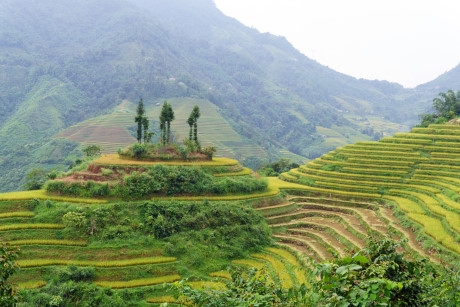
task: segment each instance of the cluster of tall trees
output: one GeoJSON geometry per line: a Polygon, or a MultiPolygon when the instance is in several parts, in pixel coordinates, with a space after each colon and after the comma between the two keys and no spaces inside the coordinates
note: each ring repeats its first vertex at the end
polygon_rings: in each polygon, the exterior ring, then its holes
{"type": "MultiPolygon", "coordinates": [[[[163,104],[159,119],[160,121],[160,130],[161,132],[160,141],[163,146],[171,142],[171,122],[175,119],[175,115],[171,105],[166,100],[163,104]]],[[[137,124],[137,140],[140,145],[144,139],[144,143],[149,143],[154,132],[148,132],[149,126],[149,121],[146,114],[142,97],[139,101],[136,112],[135,121],[137,124]]],[[[201,115],[199,107],[195,105],[187,120],[187,123],[190,127],[189,140],[198,144],[198,132],[197,121],[201,115]]]]}
{"type": "Polygon", "coordinates": [[[160,120],[161,140],[162,144],[165,145],[170,143],[171,137],[170,127],[171,123],[175,118],[174,112],[170,104],[166,101],[164,101],[160,116],[160,120]]]}
{"type": "Polygon", "coordinates": [[[148,131],[149,127],[149,121],[146,115],[145,114],[145,110],[143,102],[143,101],[142,97],[139,101],[136,112],[135,122],[137,123],[137,138],[136,138],[139,144],[142,143],[142,139],[143,139],[145,143],[149,142],[151,137],[151,135],[148,131]]]}
{"type": "Polygon", "coordinates": [[[190,128],[189,135],[189,140],[191,141],[195,141],[196,144],[198,144],[197,127],[197,122],[199,117],[201,116],[199,108],[197,105],[195,105],[188,119],[187,118],[187,122],[190,128]],[[193,127],[193,131],[192,133],[192,129],[193,127]]]}

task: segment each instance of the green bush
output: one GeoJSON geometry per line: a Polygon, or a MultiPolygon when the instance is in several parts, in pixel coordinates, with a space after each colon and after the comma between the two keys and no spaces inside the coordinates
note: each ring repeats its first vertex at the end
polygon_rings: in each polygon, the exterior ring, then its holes
{"type": "Polygon", "coordinates": [[[176,256],[185,253],[189,254],[191,252],[200,256],[188,257],[195,259],[206,259],[206,255],[217,253],[226,258],[244,257],[249,250],[256,250],[271,243],[270,231],[264,219],[252,208],[230,203],[211,203],[207,202],[197,203],[184,203],[183,202],[147,202],[140,205],[140,212],[144,230],[152,234],[157,238],[168,238],[170,244],[166,244],[165,251],[170,255],[176,256]]]}
{"type": "Polygon", "coordinates": [[[23,300],[26,306],[42,306],[46,307],[57,306],[89,306],[112,307],[119,307],[130,306],[131,302],[124,300],[117,292],[107,288],[101,288],[94,284],[83,282],[77,282],[70,280],[66,282],[51,282],[42,288],[28,291],[23,291],[23,300]]]}
{"type": "Polygon", "coordinates": [[[71,280],[72,281],[78,282],[83,281],[87,282],[93,280],[95,275],[95,271],[94,267],[78,267],[74,265],[70,265],[62,269],[60,269],[57,273],[58,282],[63,283],[71,280]]]}
{"type": "Polygon", "coordinates": [[[133,156],[137,158],[139,158],[143,156],[146,151],[146,148],[145,144],[134,144],[132,147],[133,156]]]}

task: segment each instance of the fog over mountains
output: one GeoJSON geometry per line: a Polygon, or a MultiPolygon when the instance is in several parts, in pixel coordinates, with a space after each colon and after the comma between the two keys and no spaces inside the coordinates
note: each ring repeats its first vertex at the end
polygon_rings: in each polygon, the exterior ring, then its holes
{"type": "Polygon", "coordinates": [[[418,114],[427,111],[438,92],[460,88],[460,67],[455,68],[436,79],[415,89],[406,89],[395,83],[357,79],[334,71],[301,54],[285,38],[258,32],[221,13],[211,0],[88,0],[64,1],[3,0],[0,4],[0,169],[0,191],[17,190],[24,182],[24,175],[32,168],[65,168],[82,154],[79,146],[97,142],[104,131],[103,147],[114,148],[119,145],[122,133],[133,134],[129,120],[140,97],[144,99],[153,126],[157,125],[156,106],[166,100],[177,110],[176,135],[179,142],[185,135],[180,132],[185,123],[180,117],[198,103],[204,111],[200,133],[201,142],[215,145],[222,154],[234,157],[252,167],[284,157],[300,161],[316,157],[336,147],[359,140],[370,140],[402,130],[407,130],[418,121],[418,114]],[[126,116],[118,122],[117,112],[123,112],[126,116]]]}

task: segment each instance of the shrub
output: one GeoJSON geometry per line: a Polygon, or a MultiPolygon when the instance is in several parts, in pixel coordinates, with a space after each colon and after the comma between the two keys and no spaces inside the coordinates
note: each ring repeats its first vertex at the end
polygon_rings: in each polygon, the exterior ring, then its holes
{"type": "Polygon", "coordinates": [[[103,239],[128,238],[134,230],[130,226],[117,225],[116,226],[109,227],[103,231],[102,236],[103,239]]]}
{"type": "Polygon", "coordinates": [[[157,238],[168,238],[170,244],[165,245],[165,251],[171,255],[179,255],[185,253],[193,253],[189,258],[196,262],[195,265],[205,264],[198,260],[206,259],[206,253],[216,253],[218,245],[220,254],[227,258],[244,256],[249,250],[253,250],[270,243],[270,232],[263,218],[254,209],[230,203],[211,203],[207,202],[195,203],[183,203],[171,202],[147,202],[140,205],[141,216],[145,231],[151,233],[157,238]]]}
{"type": "Polygon", "coordinates": [[[143,157],[141,156],[146,152],[146,148],[145,144],[135,144],[132,146],[133,156],[137,158],[143,157]]]}
{"type": "Polygon", "coordinates": [[[216,147],[212,146],[207,146],[200,151],[208,157],[208,159],[212,160],[213,155],[217,152],[217,151],[216,147]]]}
{"type": "Polygon", "coordinates": [[[74,228],[80,229],[86,226],[88,221],[86,217],[86,214],[82,212],[69,212],[64,215],[62,219],[65,226],[65,227],[74,228]]]}
{"type": "Polygon", "coordinates": [[[88,282],[86,281],[91,281],[94,279],[95,273],[95,268],[93,267],[78,267],[75,265],[70,265],[65,268],[58,271],[57,273],[58,277],[58,281],[62,283],[69,281],[69,280],[77,282],[83,281],[88,282]]]}
{"type": "Polygon", "coordinates": [[[187,139],[183,142],[189,152],[197,152],[199,149],[199,147],[196,142],[192,140],[187,139]]]}

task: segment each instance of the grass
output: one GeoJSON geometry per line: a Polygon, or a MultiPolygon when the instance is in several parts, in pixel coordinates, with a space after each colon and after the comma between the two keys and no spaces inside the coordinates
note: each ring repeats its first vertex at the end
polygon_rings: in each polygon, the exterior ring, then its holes
{"type": "Polygon", "coordinates": [[[446,232],[443,226],[441,221],[435,218],[423,214],[409,213],[408,216],[411,219],[420,224],[424,226],[424,230],[427,234],[446,247],[460,254],[460,245],[457,243],[455,241],[450,234],[446,232]]]}
{"type": "Polygon", "coordinates": [[[299,285],[306,284],[308,283],[306,279],[306,274],[305,270],[303,266],[292,253],[288,252],[286,249],[278,248],[268,247],[264,249],[279,256],[285,261],[292,266],[292,268],[294,271],[295,277],[297,280],[299,285]]]}
{"type": "MultiPolygon", "coordinates": [[[[460,196],[460,177],[458,170],[460,170],[459,129],[454,132],[448,127],[434,129],[431,125],[430,128],[418,128],[409,133],[398,133],[393,137],[384,138],[379,142],[361,142],[340,148],[280,176],[286,182],[306,183],[305,188],[301,189],[305,195],[323,195],[338,198],[358,198],[364,195],[369,199],[373,198],[377,200],[382,195],[383,200],[396,203],[409,219],[422,226],[426,234],[450,249],[458,252],[458,245],[455,241],[460,233],[460,205],[456,201],[460,196]]],[[[291,217],[292,222],[307,216],[299,214],[291,217]]]]}
{"type": "Polygon", "coordinates": [[[31,229],[61,229],[65,228],[63,224],[52,224],[39,223],[35,224],[18,224],[0,225],[0,231],[18,230],[31,229]]]}
{"type": "Polygon", "coordinates": [[[42,280],[30,280],[32,281],[22,282],[17,284],[17,286],[21,289],[35,289],[40,288],[46,285],[46,281],[42,280]]]}
{"type": "Polygon", "coordinates": [[[209,274],[210,277],[214,277],[227,279],[231,279],[231,274],[227,271],[223,270],[221,271],[213,272],[209,274]]]}
{"type": "Polygon", "coordinates": [[[105,200],[90,198],[65,197],[60,196],[47,194],[45,190],[35,190],[31,191],[26,191],[3,193],[0,194],[0,201],[6,201],[29,200],[34,199],[47,200],[51,200],[63,202],[83,203],[94,204],[104,203],[108,202],[105,200]]]}
{"type": "Polygon", "coordinates": [[[275,272],[279,279],[281,285],[283,289],[289,289],[293,288],[294,284],[290,274],[289,274],[287,269],[283,262],[278,259],[272,255],[271,255],[267,253],[258,253],[254,254],[251,254],[251,257],[262,259],[270,263],[275,272]]]}
{"type": "Polygon", "coordinates": [[[254,172],[251,169],[247,168],[243,168],[241,171],[228,173],[222,173],[214,174],[215,177],[234,176],[241,176],[250,175],[254,172]]]}
{"type": "Polygon", "coordinates": [[[255,268],[259,270],[263,268],[266,265],[262,262],[254,259],[237,259],[232,261],[232,264],[237,265],[241,265],[255,268]]]}
{"type": "Polygon", "coordinates": [[[147,278],[125,281],[96,281],[95,284],[102,287],[107,287],[115,289],[131,288],[138,287],[148,286],[166,283],[169,283],[177,281],[181,279],[180,275],[175,274],[171,275],[156,277],[147,278]]]}
{"type": "MultiPolygon", "coordinates": [[[[279,238],[285,238],[291,248],[296,248],[296,237],[299,250],[308,255],[307,246],[300,246],[302,231],[308,230],[314,235],[302,238],[309,242],[317,235],[315,244],[322,240],[332,247],[318,252],[318,246],[312,248],[316,253],[330,257],[335,245],[345,240],[343,250],[350,252],[362,246],[361,242],[367,237],[367,230],[372,229],[385,235],[396,236],[384,223],[371,219],[375,213],[363,216],[357,208],[366,208],[374,210],[389,203],[397,204],[395,209],[403,220],[402,227],[411,227],[407,232],[422,230],[413,235],[410,242],[418,245],[417,239],[431,237],[427,242],[435,242],[460,255],[458,239],[460,228],[459,204],[454,200],[459,197],[460,183],[459,166],[449,167],[454,163],[460,163],[456,155],[458,150],[450,152],[444,143],[442,153],[435,153],[437,146],[430,140],[412,138],[405,144],[386,142],[360,142],[359,146],[349,145],[280,176],[267,178],[270,187],[264,192],[251,194],[212,196],[165,197],[164,199],[187,201],[197,200],[224,201],[265,198],[277,195],[293,194],[308,195],[308,203],[300,197],[280,199],[280,203],[260,208],[260,212],[276,220],[291,219],[291,223],[285,223],[272,226],[279,238]],[[438,178],[417,173],[422,170],[437,172],[438,178]],[[354,211],[358,217],[340,215],[354,211]],[[335,241],[324,234],[337,238],[340,234],[343,240],[335,241]],[[303,214],[286,215],[296,209],[303,214]],[[334,213],[332,208],[339,209],[341,213],[334,213]],[[353,226],[357,219],[360,226],[353,226]],[[416,175],[425,176],[416,179],[416,175]],[[302,209],[303,202],[307,209],[302,209]]],[[[163,257],[161,244],[155,246],[160,251],[156,254],[146,252],[152,245],[132,244],[131,240],[118,239],[108,244],[101,241],[92,241],[89,247],[72,247],[86,245],[84,241],[70,240],[69,230],[58,224],[23,224],[8,218],[35,217],[25,204],[3,206],[0,218],[5,218],[0,230],[13,230],[1,234],[13,240],[2,239],[10,244],[27,246],[23,248],[23,258],[18,263],[25,269],[18,280],[26,288],[44,286],[43,272],[52,272],[50,266],[74,265],[96,267],[96,285],[118,289],[138,288],[172,282],[185,278],[193,280],[216,278],[221,281],[231,278],[228,271],[217,271],[223,266],[211,265],[205,273],[182,262],[185,258],[163,257]],[[40,235],[40,239],[21,235],[33,227],[42,229],[40,225],[56,225],[42,230],[51,236],[40,235]],[[57,229],[54,235],[48,229],[57,229]]],[[[303,262],[286,249],[270,247],[257,254],[250,254],[255,258],[233,260],[232,264],[252,267],[269,272],[270,280],[278,280],[284,289],[308,282],[303,262]]],[[[78,203],[104,203],[104,200],[82,199],[46,195],[43,190],[0,194],[0,200],[19,202],[28,199],[47,199],[78,203]]],[[[250,174],[250,170],[235,167],[238,162],[232,159],[216,158],[211,161],[186,162],[185,165],[216,166],[227,172],[215,176],[233,176],[250,174]]],[[[118,164],[136,167],[148,164],[184,165],[184,162],[151,162],[122,160],[116,155],[104,155],[95,162],[108,165],[118,164]]],[[[150,303],[178,303],[174,298],[154,290],[159,295],[146,300],[150,303]]],[[[192,280],[189,284],[196,288],[209,287],[222,287],[224,283],[192,280]]],[[[46,221],[47,216],[36,209],[35,221],[46,221]]],[[[404,141],[401,134],[398,141],[404,141]]],[[[56,203],[53,208],[62,207],[56,203]]]]}
{"type": "Polygon", "coordinates": [[[20,217],[24,217],[28,218],[29,217],[33,217],[35,214],[33,212],[27,211],[23,211],[25,212],[16,212],[0,213],[0,219],[5,218],[20,217]]]}
{"type": "Polygon", "coordinates": [[[133,166],[140,166],[160,164],[166,165],[197,166],[230,166],[237,165],[238,161],[233,159],[225,158],[214,157],[211,161],[145,161],[135,160],[121,159],[118,154],[105,154],[92,162],[100,165],[110,165],[133,166]]]}
{"type": "Polygon", "coordinates": [[[179,302],[173,297],[175,296],[168,295],[164,295],[166,296],[161,296],[153,297],[146,299],[147,303],[156,304],[164,304],[164,303],[168,304],[167,307],[170,304],[174,304],[179,302]]]}
{"type": "Polygon", "coordinates": [[[436,196],[447,206],[454,209],[459,210],[460,210],[460,203],[457,202],[451,199],[447,196],[443,194],[437,194],[436,196]]]}
{"type": "Polygon", "coordinates": [[[11,240],[7,242],[3,242],[3,244],[7,243],[7,244],[16,246],[31,245],[53,245],[74,246],[87,246],[87,242],[83,241],[69,240],[64,240],[42,239],[30,239],[28,240],[11,240]]]}
{"type": "Polygon", "coordinates": [[[226,287],[225,283],[221,282],[205,281],[188,281],[187,284],[189,284],[192,288],[197,289],[207,289],[222,290],[226,288],[226,287]]]}
{"type": "Polygon", "coordinates": [[[122,267],[143,265],[150,264],[158,264],[172,262],[178,260],[174,257],[169,257],[157,256],[159,257],[138,258],[134,258],[123,260],[92,261],[88,260],[84,261],[79,260],[57,259],[41,259],[19,260],[18,261],[19,266],[24,268],[63,265],[89,266],[110,268],[108,267],[122,267]]]}

